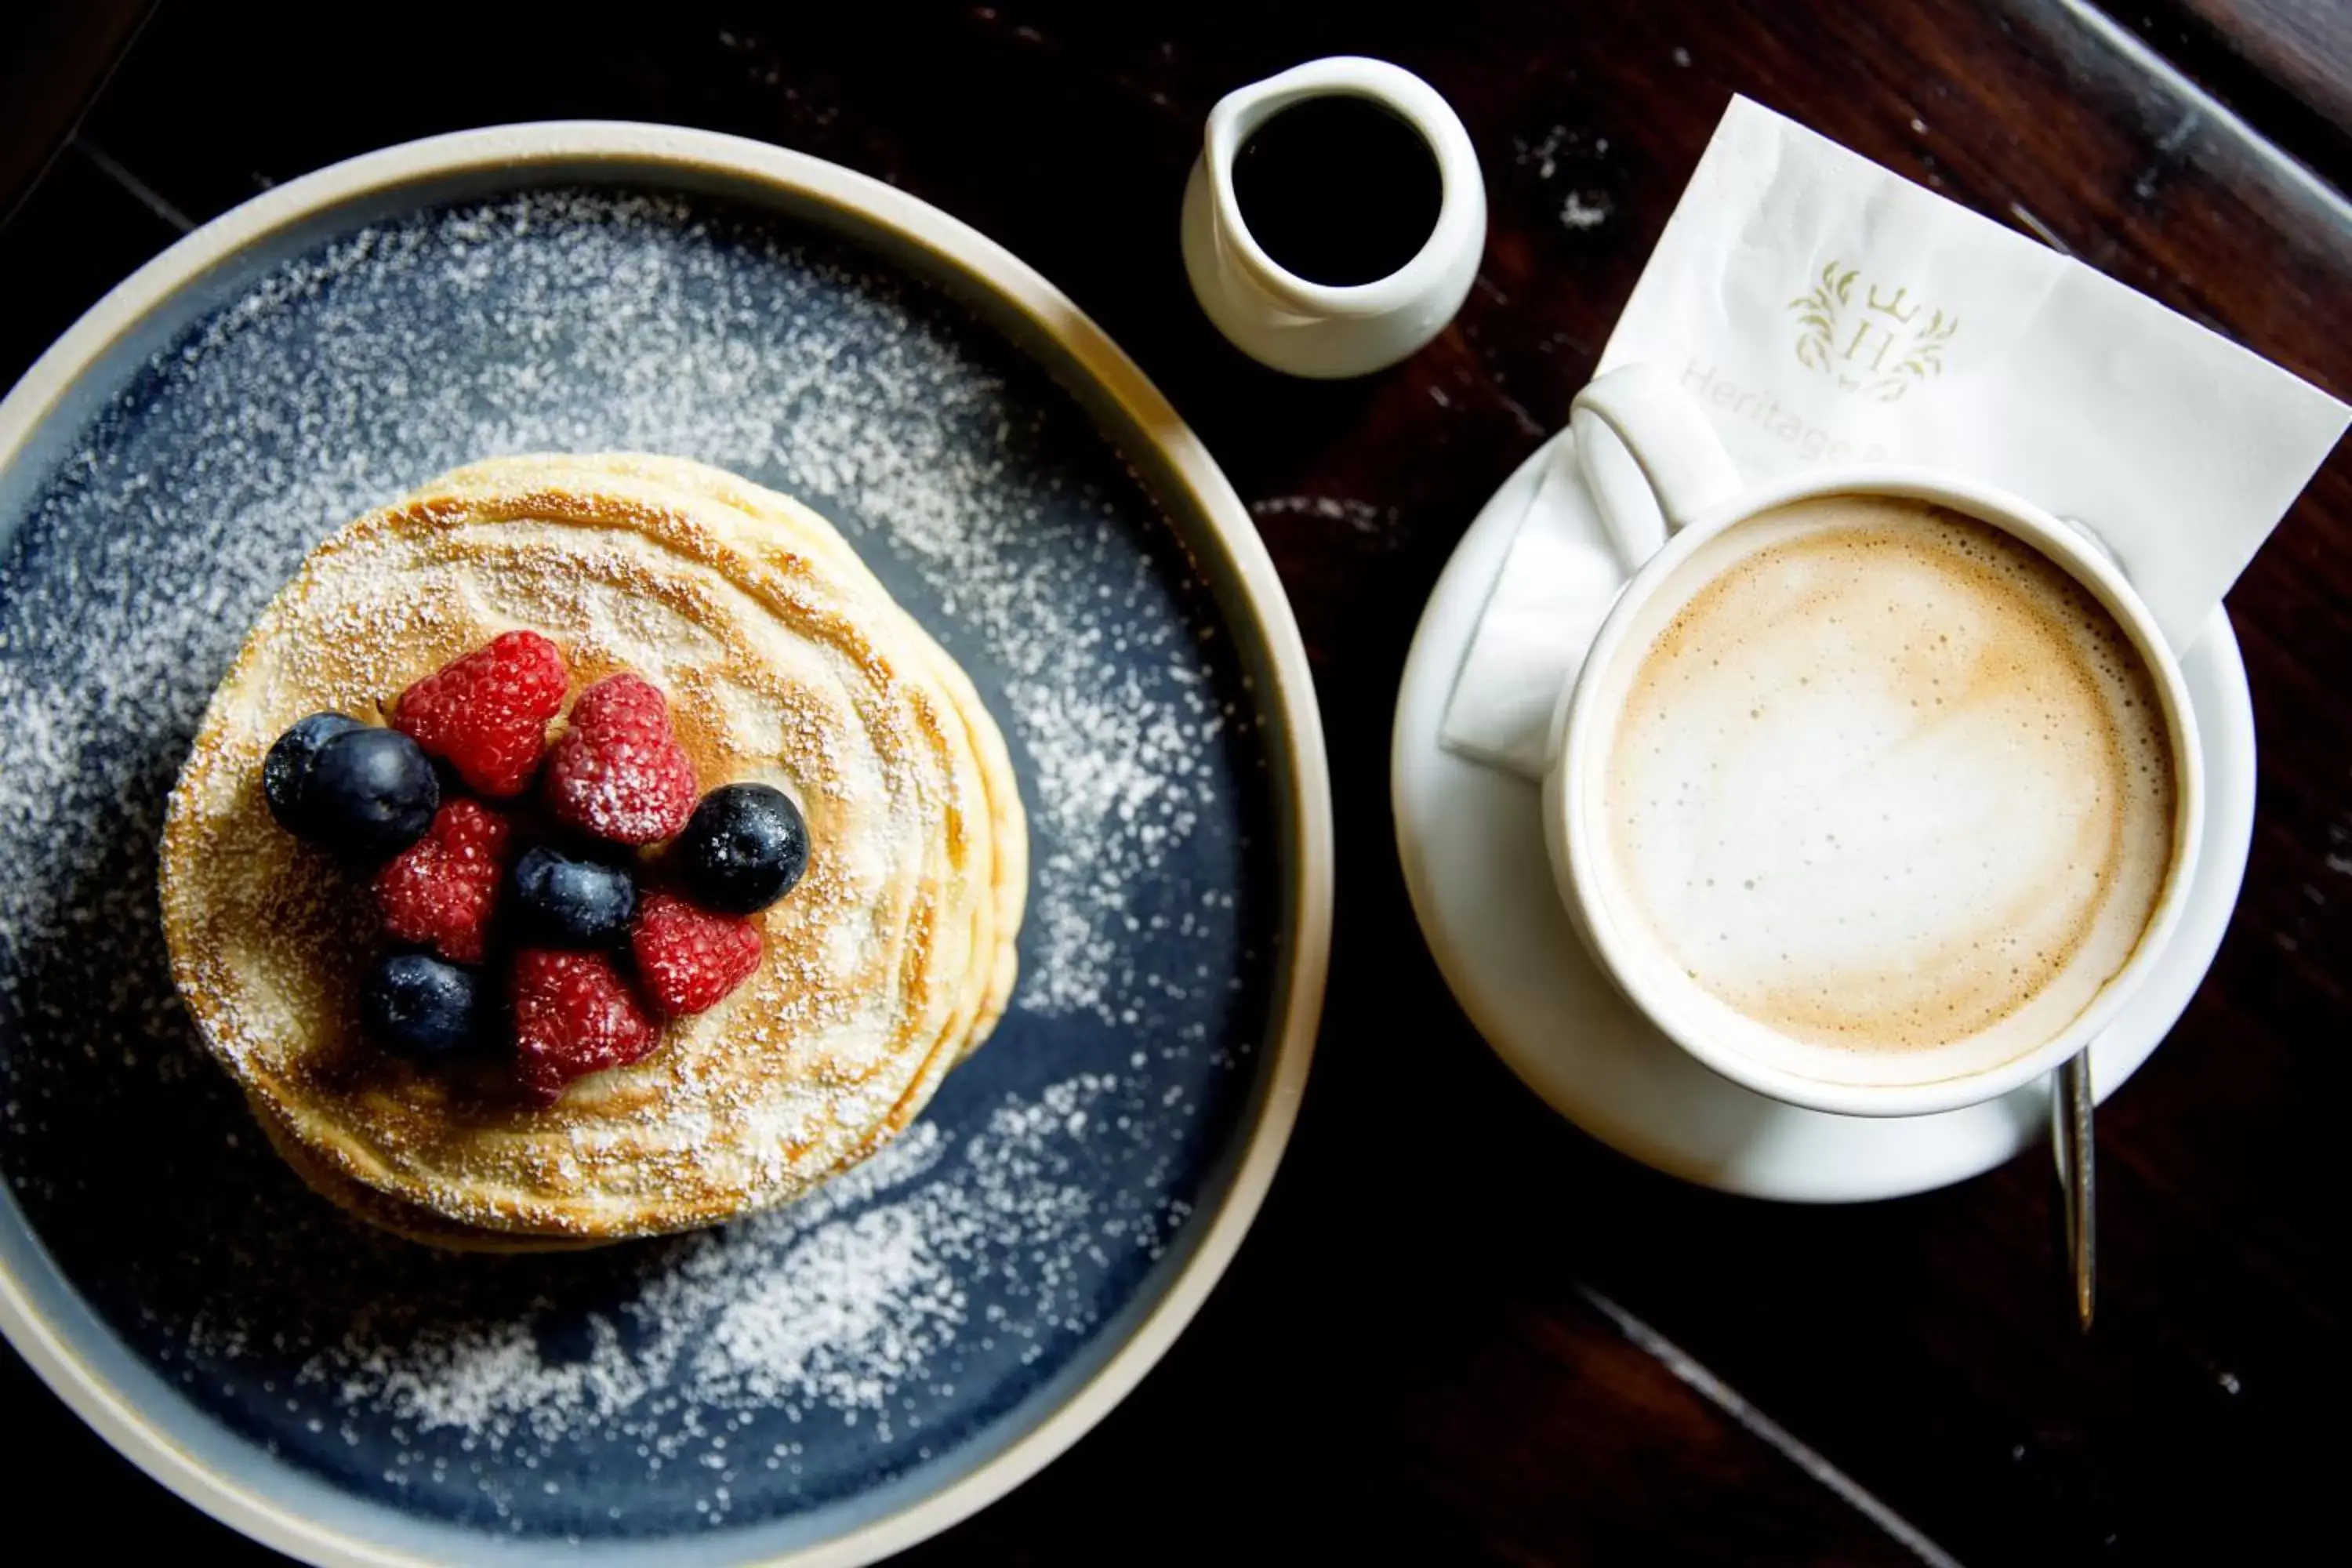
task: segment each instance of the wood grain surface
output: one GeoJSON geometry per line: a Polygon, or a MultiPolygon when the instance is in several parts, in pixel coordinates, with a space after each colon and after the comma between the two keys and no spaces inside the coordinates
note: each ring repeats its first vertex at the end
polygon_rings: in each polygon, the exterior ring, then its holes
{"type": "Polygon", "coordinates": [[[2116,16],[2206,88],[2252,118],[2265,137],[2326,174],[2340,190],[2352,181],[2352,6],[2336,0],[2151,0],[2147,4],[2118,9],[2116,16]]]}
{"type": "MultiPolygon", "coordinates": [[[[2347,1394],[2343,1137],[2352,988],[2352,456],[2338,452],[2231,595],[2263,742],[2258,825],[2242,902],[2217,964],[2170,1041],[2101,1115],[2103,1310],[2087,1342],[2073,1331],[2051,1237],[2046,1154],[1942,1193],[1858,1208],[1779,1207],[1691,1189],[1619,1160],[1541,1108],[1483,1049],[1426,958],[1397,873],[1384,781],[1391,705],[1411,628],[1440,567],[1482,500],[1563,417],[1731,91],[1747,92],[1976,210],[2045,239],[2343,395],[2352,393],[2352,207],[2323,174],[2279,150],[2345,100],[2344,62],[2296,62],[2278,98],[2258,51],[2191,57],[2197,38],[2124,28],[2073,0],[1891,0],[1805,6],[1465,0],[1441,6],[1004,0],[990,6],[704,5],[527,11],[423,1],[340,16],[331,40],[315,5],[166,2],[0,240],[0,382],[180,226],[329,161],[428,132],[564,114],[674,121],[772,140],[890,180],[981,227],[1045,272],[1131,351],[1204,437],[1261,521],[1310,644],[1338,784],[1342,911],[1322,1043],[1297,1142],[1259,1226],[1201,1319],[1126,1406],[1037,1480],[911,1556],[928,1564],[1302,1561],[1773,1563],[2271,1562],[2326,1519],[2347,1394]],[[1493,221],[1481,279],[1453,329],[1405,366],[1354,384],[1307,384],[1259,370],[1216,338],[1186,291],[1175,244],[1178,196],[1208,108],[1225,90],[1301,59],[1339,51],[1381,54],[1423,74],[1461,110],[1486,166],[1493,221]]],[[[89,1561],[264,1558],[134,1475],[5,1356],[0,1388],[11,1494],[87,1498],[71,1521],[89,1561]]]]}

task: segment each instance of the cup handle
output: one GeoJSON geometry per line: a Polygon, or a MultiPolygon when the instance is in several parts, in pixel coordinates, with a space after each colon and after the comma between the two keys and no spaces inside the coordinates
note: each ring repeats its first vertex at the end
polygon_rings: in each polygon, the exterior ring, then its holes
{"type": "Polygon", "coordinates": [[[1576,449],[1588,487],[1628,569],[1636,569],[1663,545],[1667,535],[1739,490],[1742,482],[1725,448],[1697,405],[1670,378],[1644,363],[1622,366],[1595,378],[1575,397],[1570,413],[1576,449]]]}

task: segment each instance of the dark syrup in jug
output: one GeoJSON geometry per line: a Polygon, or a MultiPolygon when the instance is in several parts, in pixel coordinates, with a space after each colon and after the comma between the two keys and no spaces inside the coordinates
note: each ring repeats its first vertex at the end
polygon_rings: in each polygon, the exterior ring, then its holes
{"type": "Polygon", "coordinates": [[[1434,227],[1443,196],[1436,157],[1418,131],[1372,100],[1344,94],[1309,99],[1278,111],[1248,138],[1234,163],[1233,188],[1244,224],[1262,249],[1281,268],[1312,283],[1347,287],[1371,282],[1399,270],[1416,255],[1434,227]]]}

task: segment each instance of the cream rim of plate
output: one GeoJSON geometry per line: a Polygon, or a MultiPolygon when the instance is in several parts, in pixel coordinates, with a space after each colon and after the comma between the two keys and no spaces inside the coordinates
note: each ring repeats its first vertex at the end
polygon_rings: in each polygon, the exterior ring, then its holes
{"type": "MultiPolygon", "coordinates": [[[[1730,1082],[1675,1047],[1614,990],[1579,942],[1557,892],[1546,848],[1538,785],[1444,751],[1438,736],[1463,657],[1551,449],[1549,441],[1528,458],[1488,502],[1458,544],[1423,612],[1402,676],[1391,749],[1391,791],[1399,851],[1411,900],[1432,953],[1463,1010],[1508,1068],[1559,1113],[1618,1152],[1679,1178],[1735,1194],[1793,1202],[1853,1202],[1896,1196],[1944,1186],[1986,1171],[2049,1136],[2046,1080],[1961,1110],[1913,1118],[1854,1118],[1790,1106],[1730,1082]]],[[[2095,1096],[2104,1100],[2143,1064],[2178,1019],[2212,962],[2234,907],[2251,841],[2256,766],[2252,709],[2237,641],[2220,607],[2181,664],[2200,732],[2209,800],[2197,871],[2161,965],[2091,1047],[2095,1096]]]]}
{"type": "MultiPolygon", "coordinates": [[[[333,209],[390,196],[413,184],[478,174],[490,186],[595,175],[600,168],[674,176],[690,187],[750,189],[830,219],[853,237],[880,238],[922,256],[1066,356],[1086,395],[1107,403],[1160,460],[1146,487],[1180,486],[1202,528],[1174,522],[1207,574],[1256,624],[1265,660],[1244,658],[1267,718],[1279,828],[1287,863],[1282,883],[1285,963],[1273,991],[1268,1057],[1228,1184],[1214,1210],[1201,1216],[1190,1257],[1110,1357],[1034,1427],[956,1481],[886,1516],[767,1562],[793,1568],[852,1568],[911,1546],[972,1514],[1042,1469],[1106,1415],[1160,1358],[1207,1298],[1255,1216],[1287,1142],[1307,1072],[1328,969],[1333,857],[1328,766],[1309,666],[1285,591],[1244,507],[1204,447],[1129,357],[1045,278],[977,230],[891,185],[816,158],[747,139],[677,127],[583,120],[497,127],[429,138],[353,158],[273,188],[188,234],[103,297],[35,363],[0,405],[0,473],[22,458],[28,441],[95,363],[168,301],[251,247],[333,209]]],[[[266,1545],[320,1564],[387,1568],[431,1562],[304,1515],[181,1447],[123,1391],[87,1362],[0,1261],[0,1329],[54,1392],[119,1451],[182,1498],[266,1545]]]]}

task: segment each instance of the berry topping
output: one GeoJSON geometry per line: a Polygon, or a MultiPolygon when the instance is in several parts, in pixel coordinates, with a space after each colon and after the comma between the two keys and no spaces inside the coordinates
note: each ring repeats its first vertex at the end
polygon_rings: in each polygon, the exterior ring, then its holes
{"type": "Polygon", "coordinates": [[[387,730],[359,726],[332,736],[320,745],[297,794],[303,837],[358,859],[376,859],[397,853],[417,840],[430,826],[439,802],[439,784],[429,761],[410,737],[387,730]]]}
{"type": "Polygon", "coordinates": [[[805,823],[796,805],[782,792],[763,784],[728,784],[710,793],[698,805],[673,851],[673,863],[688,891],[706,909],[743,916],[768,907],[792,889],[804,872],[810,848],[805,823]]]}
{"type": "Polygon", "coordinates": [[[414,738],[428,754],[448,762],[470,788],[492,798],[516,795],[529,783],[544,750],[546,725],[561,709],[570,679],[561,653],[551,640],[535,632],[513,630],[407,687],[398,699],[393,727],[414,738]]]}
{"type": "Polygon", "coordinates": [[[572,1079],[639,1060],[653,1050],[660,1039],[659,1025],[646,1012],[609,956],[595,952],[527,948],[516,954],[511,977],[511,996],[518,1052],[517,1073],[524,1092],[541,1104],[552,1104],[572,1079]]]}
{"type": "Polygon", "coordinates": [[[511,879],[513,908],[530,941],[555,946],[603,946],[625,939],[637,907],[636,889],[627,869],[570,856],[542,846],[527,849],[515,863],[511,879]]]}
{"type": "Polygon", "coordinates": [[[442,1057],[461,1048],[478,1037],[486,1000],[477,973],[424,953],[407,952],[390,955],[376,964],[363,986],[360,1005],[363,1027],[372,1037],[400,1055],[421,1060],[442,1057]]]}
{"type": "Polygon", "coordinates": [[[759,931],[747,921],[705,911],[673,895],[656,892],[645,898],[630,941],[641,980],[661,1011],[672,1016],[701,1012],[714,1005],[756,970],[762,953],[759,931]]]}
{"type": "Polygon", "coordinates": [[[306,810],[307,791],[318,753],[331,739],[362,727],[360,721],[340,712],[319,712],[297,721],[274,742],[263,763],[263,787],[270,811],[281,826],[305,838],[313,837],[310,814],[306,810]]]}
{"type": "Polygon", "coordinates": [[[620,673],[589,687],[574,703],[568,730],[554,748],[548,770],[547,793],[555,816],[567,825],[612,841],[635,845],[650,843],[678,832],[692,812],[697,785],[691,763],[672,731],[666,700],[658,689],[635,675],[620,673]]]}
{"type": "Polygon", "coordinates": [[[380,870],[373,885],[386,932],[395,940],[429,946],[445,959],[466,963],[479,963],[485,954],[489,922],[513,829],[496,811],[462,796],[442,805],[426,834],[380,870]]]}

